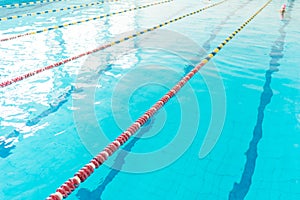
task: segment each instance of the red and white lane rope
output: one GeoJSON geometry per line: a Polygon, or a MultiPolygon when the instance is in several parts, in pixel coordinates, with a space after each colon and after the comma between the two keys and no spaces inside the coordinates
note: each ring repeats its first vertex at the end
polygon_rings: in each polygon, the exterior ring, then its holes
{"type": "Polygon", "coordinates": [[[235,31],[231,34],[217,47],[204,59],[196,66],[184,77],[168,92],[138,119],[125,131],[112,142],[108,145],[96,156],[87,164],[78,171],[73,177],[69,179],[57,189],[55,193],[51,194],[46,200],[61,200],[66,197],[74,190],[78,187],[80,183],[85,181],[94,171],[96,169],[104,163],[108,158],[110,156],[133,135],[155,114],[185,85],[209,60],[213,57],[239,32],[259,13],[273,0],[269,0],[253,15],[242,25],[235,31]]]}

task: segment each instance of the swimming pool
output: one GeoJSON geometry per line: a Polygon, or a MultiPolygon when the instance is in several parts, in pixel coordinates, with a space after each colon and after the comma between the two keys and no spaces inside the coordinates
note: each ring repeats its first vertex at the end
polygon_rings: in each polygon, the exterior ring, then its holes
{"type": "MultiPolygon", "coordinates": [[[[70,195],[68,199],[282,199],[300,199],[300,146],[300,112],[299,95],[300,82],[299,57],[297,53],[299,33],[299,5],[294,1],[273,1],[239,33],[170,100],[138,133],[110,158],[70,195]],[[287,3],[287,12],[282,20],[278,11],[283,3],[287,3]],[[203,144],[208,144],[208,148],[203,148],[203,144]]],[[[256,0],[248,1],[228,0],[223,3],[139,36],[127,41],[56,67],[0,89],[1,96],[0,111],[0,164],[1,168],[0,199],[44,199],[82,167],[148,109],[210,52],[258,10],[265,3],[256,0]]],[[[209,1],[190,1],[176,0],[161,4],[66,27],[1,42],[0,82],[4,81],[90,50],[129,34],[152,27],[209,5],[209,1]]],[[[0,21],[0,39],[96,16],[152,3],[148,1],[130,1],[111,2],[83,8],[4,21],[0,21]]],[[[60,1],[17,8],[1,8],[0,18],[88,3],[93,1],[60,1]]],[[[12,1],[2,1],[2,5],[16,3],[12,1]]]]}

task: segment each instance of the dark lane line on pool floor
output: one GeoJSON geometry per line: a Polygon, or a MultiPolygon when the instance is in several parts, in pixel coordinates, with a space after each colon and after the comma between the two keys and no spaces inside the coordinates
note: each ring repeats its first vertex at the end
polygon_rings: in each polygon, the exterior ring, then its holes
{"type": "MultiPolygon", "coordinates": [[[[253,135],[252,139],[249,144],[249,147],[245,154],[246,154],[246,161],[242,175],[239,183],[234,183],[233,189],[229,192],[229,200],[243,200],[247,194],[251,186],[252,182],[252,177],[254,173],[256,165],[256,161],[258,156],[258,144],[262,137],[263,131],[262,129],[264,117],[264,111],[266,107],[271,101],[272,95],[273,97],[273,92],[271,87],[272,73],[279,71],[279,67],[280,65],[279,61],[284,56],[283,52],[284,48],[286,33],[284,30],[289,23],[291,18],[290,16],[283,20],[283,24],[278,31],[280,35],[271,48],[270,56],[271,58],[269,65],[269,69],[266,71],[265,76],[266,80],[263,87],[263,91],[261,95],[260,102],[258,109],[257,121],[255,127],[253,131],[253,135]]],[[[293,6],[294,0],[292,0],[290,5],[288,7],[288,12],[291,13],[293,6]]]]}
{"type": "Polygon", "coordinates": [[[254,0],[248,0],[248,1],[244,3],[228,14],[225,19],[221,21],[217,27],[213,30],[212,31],[208,40],[204,42],[202,46],[205,49],[203,50],[209,51],[211,46],[210,45],[211,41],[212,41],[216,38],[217,34],[221,31],[224,24],[226,24],[227,21],[231,19],[229,18],[236,17],[235,15],[237,11],[241,10],[243,8],[252,1],[254,0]]]}
{"type": "Polygon", "coordinates": [[[70,86],[66,89],[65,93],[59,96],[57,101],[53,103],[49,104],[49,109],[46,110],[42,112],[37,116],[33,118],[28,120],[22,128],[16,129],[14,130],[6,136],[4,137],[0,137],[0,156],[1,158],[5,158],[12,154],[11,151],[17,146],[14,144],[16,140],[20,142],[23,138],[23,134],[20,132],[26,127],[31,127],[37,125],[38,123],[49,115],[56,112],[68,101],[71,94],[75,92],[79,92],[81,90],[76,90],[74,86],[70,86]]]}
{"type": "MultiPolygon", "coordinates": [[[[66,103],[73,93],[78,93],[82,92],[83,89],[71,85],[65,89],[66,92],[57,98],[61,100],[59,101],[48,105],[51,107],[40,114],[34,118],[29,120],[25,123],[27,127],[33,126],[37,124],[43,119],[49,115],[57,111],[66,103]]],[[[5,158],[11,155],[11,151],[17,146],[14,144],[15,140],[14,138],[18,138],[18,140],[22,140],[18,137],[23,134],[20,133],[20,131],[25,128],[23,127],[23,128],[14,130],[6,136],[4,137],[0,137],[0,156],[1,158],[5,158]]],[[[107,64],[105,68],[101,69],[96,73],[98,74],[103,74],[108,71],[112,70],[111,64],[107,64]]]]}

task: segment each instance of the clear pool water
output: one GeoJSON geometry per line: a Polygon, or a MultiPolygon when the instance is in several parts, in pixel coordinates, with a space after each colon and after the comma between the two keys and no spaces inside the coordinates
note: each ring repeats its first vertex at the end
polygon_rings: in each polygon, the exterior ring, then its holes
{"type": "MultiPolygon", "coordinates": [[[[232,200],[275,199],[295,200],[300,199],[300,110],[299,30],[300,7],[297,1],[274,0],[233,39],[156,115],[128,142],[112,157],[73,192],[67,199],[131,199],[228,199],[232,200]],[[287,10],[282,20],[278,11],[283,3],[287,3],[287,10]],[[203,143],[211,147],[203,150],[203,143]]],[[[261,7],[265,3],[257,0],[229,0],[224,3],[178,21],[151,33],[147,33],[125,43],[76,60],[4,88],[0,88],[0,181],[0,199],[44,199],[85,164],[153,104],[196,64],[261,7]]],[[[168,20],[199,9],[215,1],[175,1],[110,17],[0,43],[1,58],[0,69],[0,82],[95,48],[124,34],[155,26],[168,20]]],[[[0,38],[62,24],[150,3],[146,0],[138,1],[128,0],[62,12],[28,17],[0,22],[0,38]]],[[[1,8],[0,17],[4,17],[26,13],[66,7],[93,1],[63,1],[19,8],[1,8]]],[[[5,0],[0,5],[18,2],[5,0]]]]}

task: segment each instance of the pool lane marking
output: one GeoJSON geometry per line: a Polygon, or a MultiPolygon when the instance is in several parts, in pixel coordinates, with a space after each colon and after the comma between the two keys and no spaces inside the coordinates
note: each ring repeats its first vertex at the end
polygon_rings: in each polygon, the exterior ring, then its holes
{"type": "Polygon", "coordinates": [[[148,8],[149,7],[174,1],[172,0],[164,0],[166,1],[157,2],[146,5],[136,7],[119,11],[93,17],[85,19],[79,20],[81,21],[76,21],[68,23],[63,24],[61,25],[57,25],[52,27],[46,28],[44,28],[40,30],[30,32],[23,34],[13,36],[6,38],[0,39],[0,42],[8,41],[11,40],[26,36],[46,32],[52,30],[66,27],[78,24],[96,20],[106,18],[104,17],[109,17],[114,15],[121,14],[132,11],[140,9],[148,8]]]}
{"type": "Polygon", "coordinates": [[[240,31],[257,15],[273,0],[269,0],[245,22],[235,31],[230,34],[224,41],[209,54],[185,76],[170,90],[148,110],[139,118],[125,131],[120,135],[112,142],[108,145],[97,155],[87,164],[75,173],[74,177],[69,179],[57,189],[55,193],[51,194],[46,200],[60,200],[67,197],[73,191],[78,187],[80,183],[85,181],[94,171],[96,169],[104,163],[115,151],[119,149],[121,145],[128,141],[130,137],[136,133],[141,127],[169,101],[197,72],[212,58],[240,31]]]}
{"type": "Polygon", "coordinates": [[[220,4],[226,1],[227,0],[223,0],[223,1],[218,2],[205,7],[198,10],[173,19],[155,26],[136,33],[132,35],[130,35],[119,40],[114,41],[103,45],[99,47],[89,51],[80,54],[63,60],[47,66],[27,73],[11,79],[0,83],[0,88],[3,88],[8,86],[12,84],[28,78],[35,75],[47,70],[57,67],[69,62],[90,54],[94,53],[112,46],[126,41],[133,38],[137,37],[145,33],[150,32],[180,20],[186,18],[186,17],[194,15],[202,11],[220,4]]]}
{"type": "Polygon", "coordinates": [[[0,22],[3,21],[11,20],[20,18],[30,16],[34,16],[46,14],[51,13],[56,13],[62,11],[73,10],[81,8],[90,7],[90,6],[99,5],[103,4],[107,2],[115,2],[119,0],[106,0],[108,1],[92,2],[87,4],[83,4],[75,6],[73,6],[62,8],[49,10],[37,12],[32,13],[28,13],[20,15],[15,15],[13,16],[0,18],[0,22]]]}
{"type": "Polygon", "coordinates": [[[70,0],[42,0],[44,1],[40,1],[28,2],[20,3],[5,5],[0,6],[0,8],[12,8],[16,7],[15,8],[28,6],[31,5],[37,5],[45,3],[55,2],[68,1],[70,0]]]}
{"type": "MultiPolygon", "coordinates": [[[[235,182],[231,185],[233,186],[228,196],[228,200],[245,199],[245,198],[253,185],[253,176],[257,169],[257,160],[260,155],[259,149],[258,145],[263,138],[264,132],[263,125],[266,115],[267,110],[267,106],[273,104],[272,99],[275,95],[274,89],[271,83],[274,78],[274,74],[280,70],[280,66],[283,67],[280,62],[284,57],[284,53],[286,49],[286,38],[288,37],[286,34],[286,28],[289,24],[292,18],[291,19],[292,12],[293,14],[294,1],[288,2],[287,9],[289,14],[285,17],[278,29],[279,37],[275,40],[270,48],[271,50],[269,54],[270,59],[269,64],[269,68],[265,72],[265,81],[262,87],[262,91],[259,99],[260,99],[257,110],[257,114],[256,123],[254,126],[252,133],[252,137],[249,143],[248,148],[245,152],[246,159],[244,164],[242,173],[240,175],[240,180],[235,182]]],[[[278,15],[282,15],[279,12],[278,15]]]]}
{"type": "Polygon", "coordinates": [[[55,113],[56,112],[66,103],[70,100],[71,94],[77,92],[77,88],[74,86],[68,86],[64,89],[63,94],[62,94],[56,98],[53,102],[48,105],[49,109],[45,110],[36,116],[27,120],[24,124],[22,124],[13,130],[7,135],[4,135],[0,137],[0,158],[6,158],[11,155],[13,155],[11,151],[17,147],[17,142],[26,138],[22,132],[29,129],[33,130],[30,127],[34,126],[47,117],[51,114],[55,113]]]}

